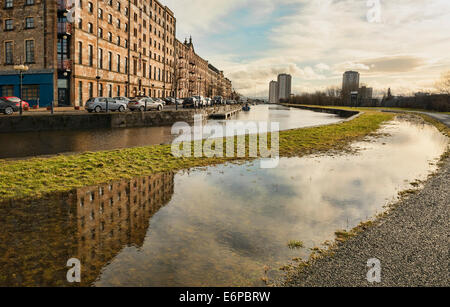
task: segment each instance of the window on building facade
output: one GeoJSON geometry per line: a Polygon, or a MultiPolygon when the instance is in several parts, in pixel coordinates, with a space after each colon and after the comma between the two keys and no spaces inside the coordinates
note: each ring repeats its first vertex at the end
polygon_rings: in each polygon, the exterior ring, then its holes
{"type": "Polygon", "coordinates": [[[112,15],[110,14],[108,14],[108,23],[111,24],[112,24],[112,15]]]}
{"type": "Polygon", "coordinates": [[[35,50],[34,52],[35,47],[34,40],[26,40],[25,43],[25,51],[26,63],[34,63],[35,61],[35,50]]]}
{"type": "Polygon", "coordinates": [[[88,84],[88,92],[89,98],[92,98],[93,96],[93,84],[94,83],[90,82],[88,84]]]}
{"type": "Polygon", "coordinates": [[[30,29],[34,28],[34,18],[32,17],[27,17],[25,20],[25,25],[26,29],[30,29]]]}
{"type": "Polygon", "coordinates": [[[80,18],[78,18],[78,28],[81,29],[82,29],[82,19],[80,18]]]}
{"type": "Polygon", "coordinates": [[[117,72],[119,72],[120,74],[121,69],[120,64],[121,66],[121,58],[120,54],[117,54],[117,72]]]}
{"type": "Polygon", "coordinates": [[[98,86],[98,97],[102,97],[103,95],[103,87],[102,83],[99,83],[98,86]]]}
{"type": "Polygon", "coordinates": [[[5,22],[5,31],[12,31],[14,29],[13,24],[13,19],[6,19],[5,22]]]}
{"type": "Polygon", "coordinates": [[[92,2],[88,2],[88,9],[89,13],[93,13],[93,3],[92,2]]]}
{"type": "Polygon", "coordinates": [[[13,0],[5,0],[5,8],[12,8],[13,6],[13,0]]]}
{"type": "Polygon", "coordinates": [[[9,41],[11,42],[5,42],[5,63],[8,64],[13,64],[13,42],[9,41]]]}
{"type": "Polygon", "coordinates": [[[14,96],[14,86],[12,85],[3,85],[5,86],[0,86],[0,95],[5,96],[14,96]]]}
{"type": "Polygon", "coordinates": [[[108,52],[108,70],[111,71],[112,69],[112,52],[108,52]]]}
{"type": "Polygon", "coordinates": [[[108,97],[112,97],[112,85],[110,84],[107,85],[108,91],[108,97]]]}
{"type": "Polygon", "coordinates": [[[26,0],[25,4],[28,5],[33,5],[35,2],[35,0],[26,0]]]}
{"type": "Polygon", "coordinates": [[[102,28],[98,28],[98,36],[99,38],[103,38],[103,29],[102,28]]]}
{"type": "Polygon", "coordinates": [[[103,49],[99,48],[98,51],[98,68],[102,69],[103,67],[103,49]]]}
{"type": "Polygon", "coordinates": [[[78,84],[78,97],[79,105],[82,106],[83,104],[83,94],[82,81],[79,81],[78,84]]]}
{"type": "Polygon", "coordinates": [[[128,62],[128,58],[126,57],[125,57],[125,63],[124,72],[127,73],[128,73],[128,64],[129,66],[128,62]]]}
{"type": "Polygon", "coordinates": [[[78,42],[78,64],[82,64],[82,55],[83,55],[82,51],[83,49],[82,42],[78,42]]]}
{"type": "Polygon", "coordinates": [[[22,95],[24,100],[38,100],[39,98],[39,85],[23,85],[22,88],[22,95]]]}
{"type": "Polygon", "coordinates": [[[93,33],[93,24],[92,23],[88,23],[88,31],[89,33],[93,33]]]}
{"type": "Polygon", "coordinates": [[[91,45],[89,45],[88,50],[88,60],[89,66],[93,66],[93,46],[91,45]]]}

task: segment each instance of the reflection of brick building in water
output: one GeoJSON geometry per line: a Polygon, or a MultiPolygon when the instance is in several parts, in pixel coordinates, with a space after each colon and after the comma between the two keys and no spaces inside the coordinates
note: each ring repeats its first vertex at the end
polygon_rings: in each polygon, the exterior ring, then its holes
{"type": "Polygon", "coordinates": [[[173,192],[173,173],[164,173],[135,179],[97,186],[78,189],[71,197],[73,203],[77,204],[77,216],[78,256],[82,263],[87,265],[88,274],[95,278],[104,264],[112,258],[126,245],[141,246],[144,241],[150,217],[171,199],[173,192]]]}
{"type": "Polygon", "coordinates": [[[0,223],[2,227],[0,234],[0,250],[10,250],[0,255],[0,286],[15,286],[26,285],[33,286],[69,285],[66,280],[66,261],[72,257],[80,259],[82,267],[82,285],[88,285],[95,281],[102,267],[106,264],[126,246],[142,246],[152,215],[169,202],[174,190],[174,173],[163,173],[130,180],[124,180],[102,185],[81,188],[68,193],[57,194],[35,201],[14,201],[14,203],[0,204],[0,223]]]}

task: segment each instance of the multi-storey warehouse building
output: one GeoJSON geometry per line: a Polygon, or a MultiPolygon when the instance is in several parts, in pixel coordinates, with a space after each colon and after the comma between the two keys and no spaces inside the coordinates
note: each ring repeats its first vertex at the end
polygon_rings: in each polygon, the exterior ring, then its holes
{"type": "Polygon", "coordinates": [[[177,97],[187,97],[195,95],[206,96],[210,97],[217,96],[222,96],[229,99],[231,96],[232,88],[231,81],[225,78],[223,71],[220,71],[208,62],[198,55],[196,54],[191,37],[188,42],[187,38],[184,42],[176,40],[177,63],[176,66],[176,81],[175,86],[177,90],[177,97]]]}
{"type": "MultiPolygon", "coordinates": [[[[174,96],[176,86],[178,97],[185,97],[199,93],[207,97],[208,89],[208,62],[195,54],[192,42],[183,44],[176,40],[176,18],[169,8],[154,0],[1,0],[0,16],[1,24],[0,96],[20,96],[32,104],[49,105],[53,100],[56,105],[83,105],[86,100],[94,96],[127,96],[146,95],[154,97],[163,97],[174,96]],[[25,64],[29,69],[22,74],[22,89],[21,84],[17,64],[25,64]]],[[[226,82],[226,89],[231,93],[231,83],[226,82]]]]}

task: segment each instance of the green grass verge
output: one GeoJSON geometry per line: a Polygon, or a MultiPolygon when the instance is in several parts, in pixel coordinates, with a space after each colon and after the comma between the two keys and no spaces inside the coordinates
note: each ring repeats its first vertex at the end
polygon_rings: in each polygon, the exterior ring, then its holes
{"type": "MultiPolygon", "coordinates": [[[[170,144],[99,152],[89,152],[73,155],[61,155],[48,158],[37,158],[15,161],[0,160],[0,200],[19,198],[38,197],[51,192],[61,192],[80,187],[99,184],[121,179],[128,179],[160,172],[172,171],[197,167],[219,164],[230,161],[244,160],[247,158],[176,158],[172,156],[170,144]]],[[[343,149],[353,141],[377,130],[382,123],[392,119],[395,115],[378,112],[367,112],[353,120],[333,125],[284,131],[280,132],[280,156],[285,157],[301,156],[312,153],[326,151],[332,149],[343,149]]]]}

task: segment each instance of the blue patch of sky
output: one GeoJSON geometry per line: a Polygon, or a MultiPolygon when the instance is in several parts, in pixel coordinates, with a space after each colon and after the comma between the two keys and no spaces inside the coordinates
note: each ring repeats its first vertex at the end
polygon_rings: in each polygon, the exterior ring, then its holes
{"type": "Polygon", "coordinates": [[[222,21],[232,26],[219,33],[212,33],[202,38],[198,45],[199,49],[216,54],[234,54],[233,62],[245,62],[263,55],[269,49],[274,47],[271,40],[271,30],[275,27],[280,25],[283,17],[290,16],[298,11],[298,4],[278,5],[270,14],[264,16],[258,20],[255,20],[250,8],[236,10],[230,13],[229,16],[224,17],[222,21]]]}

